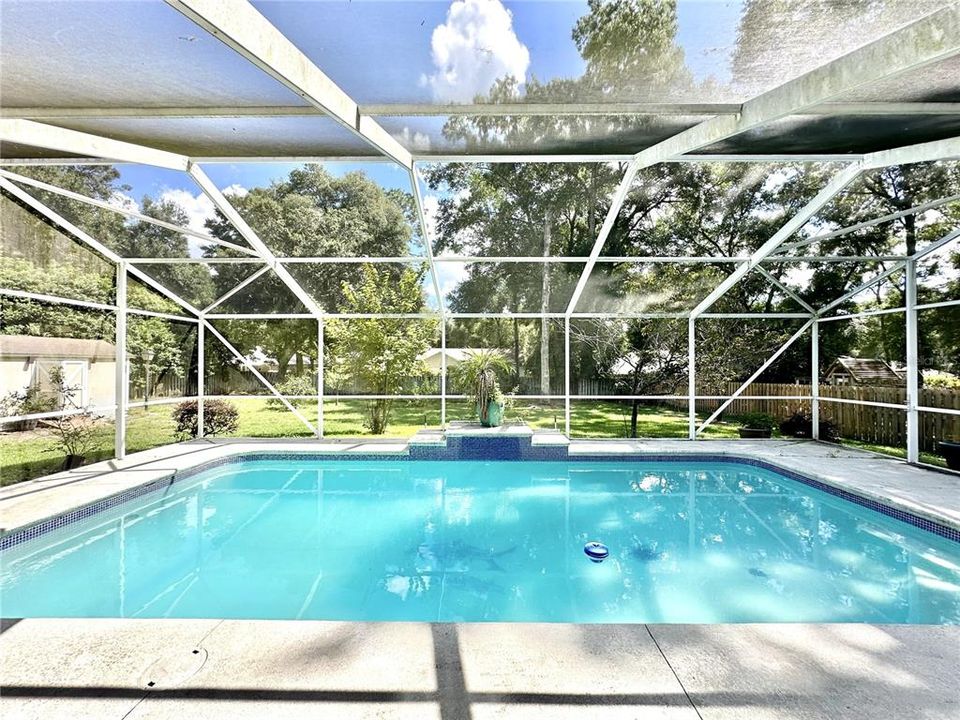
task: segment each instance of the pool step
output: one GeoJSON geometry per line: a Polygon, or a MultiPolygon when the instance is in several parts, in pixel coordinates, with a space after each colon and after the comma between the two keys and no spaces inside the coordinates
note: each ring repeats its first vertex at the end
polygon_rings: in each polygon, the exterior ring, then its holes
{"type": "Polygon", "coordinates": [[[484,428],[477,423],[453,422],[444,430],[422,430],[412,437],[408,445],[411,459],[433,460],[567,460],[569,441],[564,434],[554,431],[535,432],[525,424],[506,425],[495,428],[484,428]]]}

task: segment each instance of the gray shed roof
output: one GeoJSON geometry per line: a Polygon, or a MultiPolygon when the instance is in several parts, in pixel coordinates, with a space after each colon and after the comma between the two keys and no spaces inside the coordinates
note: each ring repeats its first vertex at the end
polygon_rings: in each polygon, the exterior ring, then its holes
{"type": "Polygon", "coordinates": [[[31,336],[19,335],[0,335],[0,358],[10,359],[14,358],[53,359],[81,359],[106,361],[115,359],[115,346],[105,340],[31,336]]]}
{"type": "Polygon", "coordinates": [[[904,381],[903,376],[886,361],[874,358],[859,358],[843,356],[839,358],[826,370],[825,377],[837,372],[844,372],[850,375],[857,383],[866,384],[901,385],[904,381]]]}

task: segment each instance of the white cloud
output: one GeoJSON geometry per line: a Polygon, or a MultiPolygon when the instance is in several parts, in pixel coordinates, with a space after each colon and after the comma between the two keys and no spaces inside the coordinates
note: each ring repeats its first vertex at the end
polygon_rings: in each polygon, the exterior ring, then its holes
{"type": "Polygon", "coordinates": [[[406,148],[413,151],[429,151],[431,146],[430,138],[427,134],[416,131],[411,131],[410,127],[405,126],[402,130],[395,138],[406,148]]]}
{"type": "Polygon", "coordinates": [[[439,209],[439,197],[436,195],[423,195],[422,204],[423,202],[424,219],[426,224],[428,235],[431,239],[436,239],[437,223],[437,217],[439,209]]]}
{"type": "Polygon", "coordinates": [[[114,191],[111,195],[107,202],[111,206],[120,210],[138,212],[140,209],[139,205],[133,197],[119,191],[114,191]]]}
{"type": "Polygon", "coordinates": [[[422,82],[432,88],[435,100],[442,102],[471,102],[476,95],[486,93],[496,79],[512,75],[520,84],[524,83],[530,62],[529,50],[518,38],[512,26],[512,15],[499,0],[455,0],[448,10],[445,23],[434,28],[431,41],[432,59],[437,72],[422,78],[422,82]]]}
{"type": "Polygon", "coordinates": [[[249,191],[244,187],[240,185],[235,183],[228,186],[222,189],[221,192],[225,195],[232,195],[238,197],[243,197],[247,195],[249,191]]]}
{"type": "MultiPolygon", "coordinates": [[[[215,207],[210,199],[202,192],[194,195],[184,189],[168,189],[163,191],[160,197],[160,202],[170,202],[179,206],[188,215],[188,227],[194,231],[208,233],[204,223],[208,219],[214,217],[215,207]]],[[[229,196],[243,197],[248,193],[247,189],[236,183],[220,190],[224,195],[229,196]]]]}
{"type": "Polygon", "coordinates": [[[204,224],[207,219],[214,216],[215,207],[210,199],[202,193],[194,195],[184,189],[167,189],[160,196],[160,202],[170,202],[180,207],[187,215],[189,228],[198,232],[207,232],[204,224]]]}

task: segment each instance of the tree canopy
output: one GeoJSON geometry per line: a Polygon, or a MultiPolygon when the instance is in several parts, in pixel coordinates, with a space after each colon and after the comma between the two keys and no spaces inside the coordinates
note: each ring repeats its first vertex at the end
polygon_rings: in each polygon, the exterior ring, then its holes
{"type": "MultiPolygon", "coordinates": [[[[361,172],[351,172],[337,178],[320,165],[312,164],[291,171],[288,177],[263,188],[254,188],[244,195],[232,194],[229,200],[266,245],[279,257],[325,257],[404,256],[419,241],[409,220],[412,200],[405,194],[385,190],[361,172]]],[[[281,374],[286,374],[290,358],[316,357],[316,332],[313,320],[255,321],[233,321],[225,324],[225,336],[246,355],[261,346],[278,360],[281,374]]],[[[359,263],[329,264],[297,264],[288,268],[298,282],[324,310],[335,311],[347,300],[343,287],[361,280],[364,273],[359,263]]],[[[306,309],[274,273],[268,273],[219,307],[217,312],[263,313],[306,313],[306,309]]],[[[227,293],[255,270],[250,265],[220,265],[213,281],[217,296],[227,293]]],[[[206,224],[213,236],[236,243],[244,243],[234,227],[219,213],[206,224]]],[[[226,257],[236,254],[228,248],[212,246],[207,253],[213,257],[226,257]]],[[[385,283],[399,280],[402,268],[388,265],[385,283]]]]}

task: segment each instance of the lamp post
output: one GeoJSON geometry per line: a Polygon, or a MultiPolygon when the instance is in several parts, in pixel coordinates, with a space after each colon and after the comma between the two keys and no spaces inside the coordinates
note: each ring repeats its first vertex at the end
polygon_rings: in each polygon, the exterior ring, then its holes
{"type": "Polygon", "coordinates": [[[142,351],[141,356],[144,362],[145,374],[144,397],[144,407],[146,411],[148,404],[150,373],[150,364],[154,356],[154,350],[147,348],[142,351]]]}

